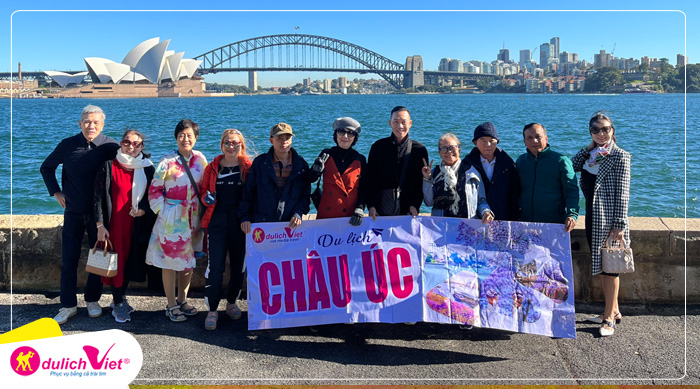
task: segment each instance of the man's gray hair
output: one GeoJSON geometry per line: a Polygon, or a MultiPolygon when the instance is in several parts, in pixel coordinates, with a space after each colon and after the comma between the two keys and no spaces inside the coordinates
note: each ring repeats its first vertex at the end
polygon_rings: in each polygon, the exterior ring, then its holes
{"type": "Polygon", "coordinates": [[[93,113],[97,113],[101,114],[103,123],[105,121],[106,117],[105,113],[103,111],[100,107],[93,105],[89,105],[85,107],[84,107],[81,113],[81,121],[88,115],[93,113]]]}
{"type": "Polygon", "coordinates": [[[440,142],[441,142],[450,138],[453,139],[454,139],[458,146],[461,146],[461,143],[458,138],[457,135],[451,132],[446,132],[448,133],[445,133],[439,138],[438,143],[438,147],[440,147],[440,142]]]}

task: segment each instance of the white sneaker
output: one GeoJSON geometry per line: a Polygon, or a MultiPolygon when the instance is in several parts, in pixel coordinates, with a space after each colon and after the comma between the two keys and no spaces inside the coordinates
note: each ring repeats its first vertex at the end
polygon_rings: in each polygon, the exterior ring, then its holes
{"type": "Polygon", "coordinates": [[[102,315],[102,308],[99,304],[99,302],[87,302],[87,306],[88,314],[90,318],[96,318],[102,315]]]}
{"type": "Polygon", "coordinates": [[[77,306],[75,307],[64,307],[60,308],[59,312],[54,318],[55,321],[59,324],[63,324],[71,317],[76,315],[77,313],[77,306]]]}

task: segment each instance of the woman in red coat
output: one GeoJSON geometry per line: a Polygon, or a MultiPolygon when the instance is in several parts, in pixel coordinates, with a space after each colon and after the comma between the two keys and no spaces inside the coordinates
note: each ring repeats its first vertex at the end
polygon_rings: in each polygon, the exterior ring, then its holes
{"type": "Polygon", "coordinates": [[[201,222],[201,227],[207,229],[209,255],[206,276],[205,302],[209,310],[204,326],[208,330],[216,329],[218,318],[218,306],[222,296],[222,286],[226,255],[230,257],[230,277],[226,293],[226,314],[233,320],[240,319],[242,314],[236,303],[242,289],[245,260],[245,235],[241,229],[237,212],[246,175],[252,163],[246,152],[245,139],[239,130],[227,129],[222,134],[220,146],[223,154],[216,157],[205,169],[200,191],[203,203],[207,208],[201,222]]]}
{"type": "Polygon", "coordinates": [[[149,237],[156,218],[149,205],[147,191],[154,174],[155,168],[144,151],[144,135],[135,129],[128,129],[123,135],[120,148],[115,159],[107,161],[96,175],[94,187],[94,211],[99,241],[104,241],[109,238],[118,254],[118,274],[112,278],[102,277],[103,284],[112,286],[113,306],[112,314],[118,323],[123,323],[131,319],[130,315],[134,310],[128,303],[125,297],[125,292],[129,281],[144,281],[146,272],[145,257],[149,237]]]}

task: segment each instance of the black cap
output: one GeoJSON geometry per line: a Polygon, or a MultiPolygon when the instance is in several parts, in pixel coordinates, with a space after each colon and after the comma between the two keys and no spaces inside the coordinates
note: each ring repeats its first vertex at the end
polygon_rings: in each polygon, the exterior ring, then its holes
{"type": "Polygon", "coordinates": [[[495,126],[490,122],[485,122],[476,127],[474,131],[474,136],[472,142],[476,141],[480,138],[486,136],[494,138],[499,142],[500,142],[495,126]]]}

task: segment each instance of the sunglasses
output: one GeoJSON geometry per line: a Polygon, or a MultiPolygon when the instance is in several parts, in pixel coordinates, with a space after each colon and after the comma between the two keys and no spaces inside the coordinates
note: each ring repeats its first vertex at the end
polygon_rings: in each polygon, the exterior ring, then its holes
{"type": "Polygon", "coordinates": [[[242,142],[236,141],[223,141],[222,144],[222,146],[227,147],[240,147],[241,143],[242,142]]]}
{"type": "Polygon", "coordinates": [[[123,139],[121,142],[121,145],[126,147],[133,146],[134,148],[138,148],[142,146],[144,142],[140,141],[131,141],[127,139],[123,139]]]}
{"type": "Polygon", "coordinates": [[[593,134],[597,134],[600,132],[602,132],[604,134],[610,133],[612,131],[612,127],[610,126],[605,126],[601,127],[590,127],[590,133],[593,134]]]}
{"type": "Polygon", "coordinates": [[[442,154],[446,154],[450,152],[454,151],[458,149],[458,146],[452,145],[448,146],[444,146],[439,148],[439,152],[442,154]]]}
{"type": "Polygon", "coordinates": [[[356,132],[352,130],[342,129],[338,129],[337,128],[336,133],[339,136],[347,135],[349,137],[354,137],[356,136],[356,132]]]}

